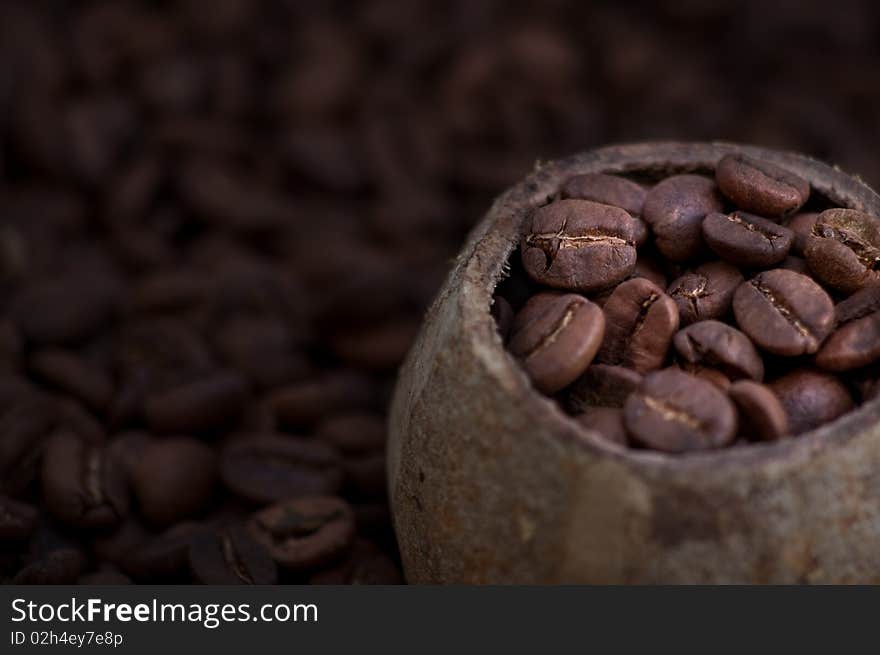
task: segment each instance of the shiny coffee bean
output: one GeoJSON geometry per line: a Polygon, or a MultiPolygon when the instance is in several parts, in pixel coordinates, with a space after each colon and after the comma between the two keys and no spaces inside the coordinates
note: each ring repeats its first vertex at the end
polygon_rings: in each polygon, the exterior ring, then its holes
{"type": "Polygon", "coordinates": [[[188,562],[194,581],[200,584],[215,585],[268,585],[277,583],[278,574],[276,566],[267,549],[252,538],[242,527],[231,527],[198,535],[191,541],[188,553],[188,562]]]}
{"type": "Polygon", "coordinates": [[[768,386],[749,380],[739,380],[731,385],[728,393],[739,411],[739,433],[750,441],[775,441],[787,436],[789,431],[787,414],[780,400],[768,386]]]}
{"type": "Polygon", "coordinates": [[[701,265],[679,277],[669,285],[667,292],[678,306],[681,325],[685,326],[698,321],[712,319],[721,319],[730,311],[735,291],[743,281],[743,277],[737,268],[725,262],[715,261],[701,265]]]}
{"type": "Polygon", "coordinates": [[[640,373],[656,369],[663,365],[673,336],[679,326],[678,310],[676,304],[663,290],[644,278],[634,278],[619,285],[611,295],[603,308],[606,322],[605,336],[597,356],[597,363],[626,366],[640,373]]]}
{"type": "Polygon", "coordinates": [[[831,371],[846,371],[866,366],[880,359],[880,283],[862,289],[840,303],[836,307],[837,329],[829,336],[815,357],[816,364],[823,369],[831,371]]]}
{"type": "Polygon", "coordinates": [[[247,384],[240,374],[230,371],[219,371],[205,378],[150,395],[145,399],[144,412],[147,423],[151,429],[158,432],[197,433],[222,427],[239,416],[247,399],[247,384]]]}
{"type": "Polygon", "coordinates": [[[793,215],[788,218],[783,222],[784,226],[791,230],[794,236],[790,252],[795,256],[803,257],[807,245],[820,213],[812,212],[801,212],[793,215]]]}
{"type": "Polygon", "coordinates": [[[697,368],[687,367],[679,367],[702,380],[706,381],[712,384],[720,390],[727,393],[731,385],[731,380],[727,375],[716,369],[695,367],[697,368]]]}
{"type": "Polygon", "coordinates": [[[37,510],[27,503],[6,496],[0,495],[0,543],[8,541],[17,541],[25,539],[30,536],[36,526],[38,517],[37,510]]]}
{"type": "Polygon", "coordinates": [[[546,292],[533,296],[515,317],[510,338],[509,347],[512,354],[521,360],[532,381],[539,390],[545,393],[555,393],[572,382],[587,368],[599,348],[605,333],[605,319],[601,309],[584,297],[574,294],[546,292]]]}
{"type": "Polygon", "coordinates": [[[719,448],[730,443],[736,435],[737,425],[736,411],[727,396],[710,383],[699,379],[675,368],[669,368],[648,374],[638,389],[627,400],[624,406],[624,420],[627,431],[632,439],[643,446],[666,452],[685,452],[719,448]]]}
{"type": "Polygon", "coordinates": [[[674,262],[684,262],[698,257],[705,250],[701,232],[701,225],[705,216],[710,213],[722,211],[722,201],[714,181],[706,177],[695,175],[679,175],[666,178],[650,190],[645,200],[643,211],[643,218],[650,226],[655,238],[657,248],[663,256],[674,262]]]}
{"type": "Polygon", "coordinates": [[[592,364],[564,393],[562,400],[565,407],[571,414],[580,414],[590,407],[598,406],[605,407],[622,407],[628,395],[638,387],[644,376],[626,367],[600,364],[592,364]]]}
{"type": "Polygon", "coordinates": [[[81,528],[105,528],[116,524],[128,513],[129,499],[123,469],[106,447],[91,444],[81,437],[67,430],[62,430],[55,433],[47,442],[42,465],[42,492],[48,511],[65,524],[81,528]]]}
{"type": "Polygon", "coordinates": [[[708,246],[722,259],[734,265],[749,268],[767,268],[779,263],[788,255],[793,239],[793,233],[786,228],[762,217],[738,211],[729,214],[713,213],[707,215],[702,224],[703,237],[708,246]]]}
{"type": "Polygon", "coordinates": [[[740,286],[735,293],[733,303],[734,314],[740,327],[760,348],[777,355],[792,356],[815,353],[833,328],[834,318],[833,302],[826,292],[809,277],[787,270],[776,269],[760,273],[740,286]]]}
{"type": "Polygon", "coordinates": [[[718,163],[716,169],[716,181],[723,194],[743,210],[765,216],[778,217],[797,211],[807,200],[810,194],[810,187],[807,181],[777,165],[740,154],[730,154],[723,157],[718,163]]]}
{"type": "Polygon", "coordinates": [[[585,200],[560,200],[535,210],[522,241],[522,261],[527,272],[535,281],[551,287],[587,293],[601,289],[624,280],[632,273],[636,260],[635,240],[638,227],[637,221],[622,209],[585,200]]]}
{"type": "Polygon", "coordinates": [[[647,193],[644,187],[625,178],[613,175],[599,173],[578,175],[568,179],[561,189],[562,198],[588,200],[621,208],[633,216],[640,216],[647,193]]]}
{"type": "Polygon", "coordinates": [[[341,459],[334,448],[321,442],[280,435],[246,435],[228,443],[223,449],[220,460],[220,476],[225,486],[238,496],[257,503],[267,504],[290,498],[324,494],[331,495],[339,491],[342,481],[341,459]]]}
{"type": "Polygon", "coordinates": [[[253,537],[267,548],[275,562],[284,570],[294,572],[304,572],[318,569],[345,555],[352,543],[355,535],[354,516],[350,506],[340,498],[319,496],[291,500],[268,507],[256,513],[248,523],[248,528],[253,537]]]}
{"type": "Polygon", "coordinates": [[[880,281],[880,219],[856,210],[846,209],[829,209],[819,215],[805,249],[805,257],[811,271],[822,282],[832,288],[846,294],[851,294],[867,284],[880,281]]]}
{"type": "Polygon", "coordinates": [[[680,365],[686,370],[694,371],[704,368],[716,369],[732,380],[748,378],[761,382],[764,375],[764,365],[761,357],[748,337],[737,329],[718,321],[710,320],[694,323],[676,333],[673,342],[680,365]]]}
{"type": "Polygon", "coordinates": [[[612,407],[587,407],[583,413],[575,417],[576,422],[581,426],[600,435],[609,441],[622,446],[627,445],[628,439],[623,420],[623,412],[620,408],[612,407]]]}
{"type": "Polygon", "coordinates": [[[30,368],[35,375],[51,386],[71,395],[95,410],[100,411],[107,407],[113,394],[112,381],[105,371],[72,352],[59,349],[44,349],[34,354],[30,360],[30,368]]]}
{"type": "Polygon", "coordinates": [[[214,450],[198,440],[185,437],[170,437],[155,440],[144,447],[131,473],[131,484],[142,515],[151,525],[164,527],[178,521],[196,516],[206,508],[212,497],[217,479],[217,458],[214,450]]]}
{"type": "Polygon", "coordinates": [[[839,417],[853,408],[853,401],[847,389],[835,376],[808,369],[798,369],[772,382],[770,387],[782,404],[786,412],[790,433],[797,435],[812,430],[839,417]]]}

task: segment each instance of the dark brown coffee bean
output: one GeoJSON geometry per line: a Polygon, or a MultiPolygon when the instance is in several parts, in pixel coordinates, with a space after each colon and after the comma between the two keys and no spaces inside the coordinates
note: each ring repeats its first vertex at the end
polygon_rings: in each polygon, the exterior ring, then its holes
{"type": "Polygon", "coordinates": [[[832,371],[846,371],[862,367],[880,359],[880,283],[862,289],[837,305],[835,309],[837,321],[837,328],[825,342],[817,354],[815,361],[819,367],[832,371]]]}
{"type": "Polygon", "coordinates": [[[807,369],[798,369],[773,382],[770,386],[781,402],[786,412],[791,433],[797,435],[812,430],[837,418],[853,408],[853,401],[847,389],[835,376],[807,369]]]}
{"type": "Polygon", "coordinates": [[[514,311],[508,301],[503,297],[496,295],[493,299],[493,303],[490,309],[491,314],[495,321],[503,343],[508,340],[513,323],[514,317],[514,311]]]}
{"type": "Polygon", "coordinates": [[[670,368],[648,374],[642,384],[627,400],[624,406],[624,422],[630,437],[640,444],[663,452],[685,452],[718,448],[728,444],[734,439],[737,428],[737,419],[735,409],[726,395],[711,384],[674,368],[670,368]]]}
{"type": "Polygon", "coordinates": [[[247,384],[240,375],[231,371],[219,371],[205,378],[151,395],[146,398],[144,406],[144,415],[151,429],[160,432],[196,433],[222,427],[239,416],[247,399],[247,384]]]}
{"type": "Polygon", "coordinates": [[[536,387],[544,393],[554,393],[574,381],[589,365],[601,344],[605,328],[605,320],[601,309],[580,295],[545,292],[533,296],[515,317],[510,338],[509,347],[512,354],[519,358],[536,387]]]}
{"type": "Polygon", "coordinates": [[[723,373],[716,369],[706,368],[697,368],[694,370],[686,370],[696,377],[712,384],[720,390],[727,393],[731,385],[731,379],[723,373]]]}
{"type": "Polygon", "coordinates": [[[217,478],[217,465],[215,452],[203,443],[191,438],[161,438],[145,446],[131,474],[131,484],[143,516],[151,525],[163,527],[184,519],[194,517],[206,508],[211,499],[217,478]]]}
{"type": "Polygon", "coordinates": [[[785,409],[780,401],[770,388],[765,385],[749,380],[741,380],[732,384],[728,392],[738,409],[739,417],[740,434],[750,441],[776,441],[788,435],[788,419],[785,409]]]}
{"type": "Polygon", "coordinates": [[[34,354],[30,361],[30,368],[36,375],[50,385],[75,397],[93,409],[101,411],[108,405],[113,393],[112,381],[105,371],[72,352],[60,349],[44,349],[34,354]]]}
{"type": "Polygon", "coordinates": [[[333,415],[329,417],[320,423],[316,429],[316,437],[347,454],[357,454],[380,450],[384,450],[387,440],[387,427],[385,419],[379,414],[364,412],[351,412],[333,415]]]}
{"type": "Polygon", "coordinates": [[[613,175],[597,173],[578,175],[568,179],[562,187],[561,194],[563,198],[588,200],[621,208],[633,216],[640,216],[647,193],[644,187],[625,178],[613,175]]]}
{"type": "Polygon", "coordinates": [[[23,359],[24,346],[23,341],[17,327],[11,320],[4,318],[0,318],[0,372],[9,372],[18,371],[21,367],[23,359]]]}
{"type": "Polygon", "coordinates": [[[763,361],[748,337],[737,329],[718,321],[711,320],[694,323],[676,333],[673,342],[680,363],[683,369],[693,372],[702,368],[716,369],[732,380],[748,378],[761,382],[764,375],[763,361]]]}
{"type": "Polygon", "coordinates": [[[638,227],[636,220],[622,209],[584,200],[561,200],[535,210],[522,242],[522,261],[527,272],[535,281],[556,288],[587,293],[621,282],[632,273],[636,260],[635,238],[638,227]]]}
{"type": "Polygon", "coordinates": [[[829,209],[819,215],[805,250],[805,257],[810,269],[819,280],[833,289],[849,294],[872,282],[880,281],[880,220],[866,213],[849,209],[829,209]]]}
{"type": "Polygon", "coordinates": [[[611,295],[603,308],[606,321],[605,337],[597,355],[597,363],[626,366],[642,373],[656,369],[663,365],[674,333],[678,330],[679,320],[676,303],[660,288],[644,278],[634,278],[619,285],[611,295]]]}
{"type": "Polygon", "coordinates": [[[277,583],[277,568],[267,549],[252,538],[243,528],[233,527],[198,535],[194,538],[189,547],[188,556],[189,566],[196,583],[211,585],[268,585],[277,583]]]}
{"type": "Polygon", "coordinates": [[[23,495],[39,476],[41,461],[45,442],[57,422],[57,407],[47,397],[29,390],[9,396],[5,407],[0,407],[0,487],[4,493],[17,497],[23,495]]]}
{"type": "Polygon", "coordinates": [[[308,373],[308,366],[303,356],[297,349],[288,325],[282,319],[270,317],[241,316],[231,318],[225,322],[218,332],[215,342],[221,358],[230,366],[247,376],[250,381],[260,388],[269,388],[300,379],[308,373]]]}
{"type": "Polygon", "coordinates": [[[711,213],[706,216],[702,224],[703,238],[710,248],[722,259],[735,265],[750,268],[766,268],[779,263],[786,257],[793,241],[793,234],[790,230],[767,219],[745,212],[737,211],[729,214],[711,213]]]}
{"type": "Polygon", "coordinates": [[[797,211],[807,200],[810,194],[810,187],[807,181],[777,165],[740,154],[732,154],[722,157],[716,168],[716,181],[723,194],[743,210],[765,216],[778,217],[797,211]]]}
{"type": "Polygon", "coordinates": [[[666,275],[659,262],[649,255],[639,255],[631,277],[642,277],[648,279],[660,288],[665,289],[668,281],[666,275]]]}
{"type": "Polygon", "coordinates": [[[114,310],[116,288],[112,281],[81,275],[65,279],[34,282],[22,288],[10,301],[9,314],[16,323],[27,340],[39,344],[63,344],[80,342],[96,334],[111,317],[114,310]]]}
{"type": "Polygon", "coordinates": [[[387,458],[384,451],[370,453],[350,455],[344,458],[343,463],[344,479],[347,496],[361,499],[381,497],[385,496],[387,491],[386,464],[387,458]]]}
{"type": "Polygon", "coordinates": [[[398,585],[404,582],[399,568],[395,562],[381,551],[376,545],[362,539],[356,539],[349,555],[345,560],[330,568],[322,570],[310,576],[307,582],[312,585],[341,585],[345,584],[364,585],[398,585]]]}
{"type": "Polygon", "coordinates": [[[91,551],[95,560],[119,566],[124,560],[128,553],[145,543],[153,537],[134,514],[130,513],[128,517],[108,533],[101,532],[96,534],[91,541],[91,551]]]}
{"type": "Polygon", "coordinates": [[[127,514],[129,505],[128,492],[122,468],[106,448],[90,444],[70,431],[62,430],[53,435],[47,443],[42,466],[42,489],[47,508],[59,520],[74,527],[89,528],[107,527],[116,524],[127,514]]]}
{"type": "Polygon", "coordinates": [[[0,542],[23,540],[30,536],[36,526],[38,517],[37,512],[31,505],[0,494],[0,542]]]}
{"type": "Polygon", "coordinates": [[[180,582],[188,570],[188,558],[190,546],[197,537],[209,530],[204,524],[193,522],[182,522],[172,527],[161,534],[145,541],[132,549],[125,555],[120,564],[122,570],[136,580],[146,582],[180,582]]]}
{"type": "Polygon", "coordinates": [[[589,407],[575,418],[576,422],[583,427],[599,434],[604,438],[616,444],[623,446],[627,445],[628,439],[623,420],[623,413],[620,408],[612,407],[589,407]]]}
{"type": "Polygon", "coordinates": [[[246,435],[226,445],[221,454],[220,475],[225,485],[234,493],[253,502],[267,504],[290,498],[324,494],[331,495],[339,491],[342,481],[341,459],[335,449],[324,443],[279,435],[246,435]]]}
{"type": "Polygon", "coordinates": [[[824,290],[808,277],[788,270],[774,269],[759,274],[739,287],[734,295],[733,309],[738,324],[757,346],[776,355],[791,356],[815,353],[833,328],[834,318],[834,308],[832,300],[824,290]]]}
{"type": "Polygon", "coordinates": [[[92,586],[99,585],[103,586],[110,585],[128,585],[133,584],[132,579],[120,572],[114,569],[105,569],[81,575],[75,584],[82,585],[92,586]]]}
{"type": "Polygon", "coordinates": [[[271,506],[256,513],[247,525],[255,539],[266,547],[280,568],[293,572],[305,572],[317,569],[344,555],[351,546],[355,533],[354,516],[350,506],[343,500],[333,497],[312,497],[293,500],[271,506]]]}
{"type": "Polygon", "coordinates": [[[326,373],[314,379],[277,388],[269,395],[268,403],[281,425],[292,428],[309,427],[332,413],[344,410],[367,409],[376,403],[376,393],[375,386],[367,377],[348,371],[339,371],[326,373]]]}
{"type": "Polygon", "coordinates": [[[618,366],[599,364],[593,364],[565,391],[562,401],[568,412],[575,414],[583,413],[588,407],[622,407],[628,395],[638,387],[642,380],[642,375],[628,368],[618,366]]]}
{"type": "Polygon", "coordinates": [[[80,575],[85,563],[83,555],[77,548],[58,548],[49,552],[42,557],[24,567],[12,580],[12,584],[25,585],[68,585],[75,584],[80,575]]]}
{"type": "Polygon", "coordinates": [[[684,262],[698,257],[704,250],[701,229],[701,225],[705,216],[710,213],[722,211],[722,202],[714,181],[705,177],[694,175],[681,175],[666,178],[650,190],[644,203],[643,216],[653,231],[657,248],[666,258],[674,262],[684,262]]]}
{"type": "Polygon", "coordinates": [[[404,359],[418,333],[419,323],[408,318],[393,318],[376,325],[364,326],[358,329],[341,331],[328,337],[331,349],[338,359],[346,365],[362,370],[379,372],[395,370],[404,359]]]}
{"type": "Polygon", "coordinates": [[[784,221],[785,227],[792,231],[794,237],[791,249],[791,253],[800,257],[803,257],[807,245],[820,213],[810,212],[801,212],[791,216],[784,221]]]}
{"type": "Polygon", "coordinates": [[[735,292],[744,279],[738,269],[725,262],[716,261],[706,263],[684,274],[669,285],[667,292],[678,306],[681,325],[685,326],[698,321],[723,318],[730,310],[735,292]]]}
{"type": "Polygon", "coordinates": [[[810,276],[811,274],[808,266],[806,260],[800,257],[792,256],[788,256],[779,264],[778,268],[795,272],[804,275],[810,276]]]}

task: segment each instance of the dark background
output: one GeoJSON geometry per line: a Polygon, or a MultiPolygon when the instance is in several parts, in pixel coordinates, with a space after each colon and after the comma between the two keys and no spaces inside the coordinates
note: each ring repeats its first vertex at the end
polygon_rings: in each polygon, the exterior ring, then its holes
{"type": "MultiPolygon", "coordinates": [[[[81,279],[87,273],[118,282],[122,292],[101,335],[70,347],[106,370],[121,389],[126,381],[99,345],[127,322],[162,314],[193,326],[221,366],[237,357],[215,339],[236,316],[269,316],[287,332],[274,346],[254,349],[269,360],[296,361],[269,381],[253,378],[249,408],[265,409],[280,391],[313,389],[314,416],[269,417],[290,434],[320,435],[328,418],[364,411],[380,418],[401,359],[466,230],[485,212],[494,196],[541,161],[608,143],[651,139],[732,140],[802,151],[830,161],[879,184],[880,4],[873,2],[687,0],[667,3],[461,0],[285,1],[68,2],[61,0],[3,0],[0,14],[0,318],[33,281],[81,279]],[[363,388],[380,391],[365,402],[363,388]]],[[[361,532],[393,552],[382,483],[381,452],[370,460],[346,455],[344,496],[356,507],[361,532]]],[[[36,380],[27,365],[36,343],[5,345],[11,374],[36,380]]],[[[206,515],[239,516],[222,491],[206,515]]],[[[107,413],[92,412],[110,441],[120,429],[107,413]]],[[[66,534],[94,565],[90,535],[66,534]]],[[[42,543],[28,545],[26,562],[41,558],[42,543]]],[[[39,489],[27,498],[39,506],[39,489]]]]}

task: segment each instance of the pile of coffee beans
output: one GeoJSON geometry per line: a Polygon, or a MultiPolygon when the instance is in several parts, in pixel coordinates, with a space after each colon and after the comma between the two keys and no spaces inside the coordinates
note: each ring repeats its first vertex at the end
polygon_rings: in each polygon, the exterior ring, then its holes
{"type": "Polygon", "coordinates": [[[833,207],[802,178],[772,163],[735,153],[722,157],[713,172],[679,174],[656,180],[590,173],[573,177],[527,218],[511,276],[501,283],[492,308],[502,334],[537,390],[557,399],[579,424],[619,445],[676,453],[715,449],[739,443],[775,441],[801,435],[843,415],[880,391],[880,220],[857,210],[833,207]]]}

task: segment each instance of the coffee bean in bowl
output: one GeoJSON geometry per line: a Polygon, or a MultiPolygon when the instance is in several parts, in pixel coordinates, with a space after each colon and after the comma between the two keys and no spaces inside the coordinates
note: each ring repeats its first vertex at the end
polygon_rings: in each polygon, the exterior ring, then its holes
{"type": "Polygon", "coordinates": [[[546,164],[501,196],[465,245],[402,370],[392,406],[389,459],[391,501],[406,574],[414,582],[522,582],[657,583],[853,582],[876,580],[880,564],[880,523],[872,509],[879,499],[867,491],[880,468],[880,404],[872,391],[880,378],[880,348],[876,348],[878,297],[873,281],[880,198],[855,177],[802,156],[740,145],[658,143],[609,147],[546,164]],[[490,308],[494,301],[516,314],[510,340],[501,339],[490,308]],[[630,220],[638,216],[647,224],[647,239],[635,241],[630,220]],[[528,360],[532,351],[554,353],[536,365],[528,360]],[[652,270],[653,281],[635,271],[652,270]]]}

